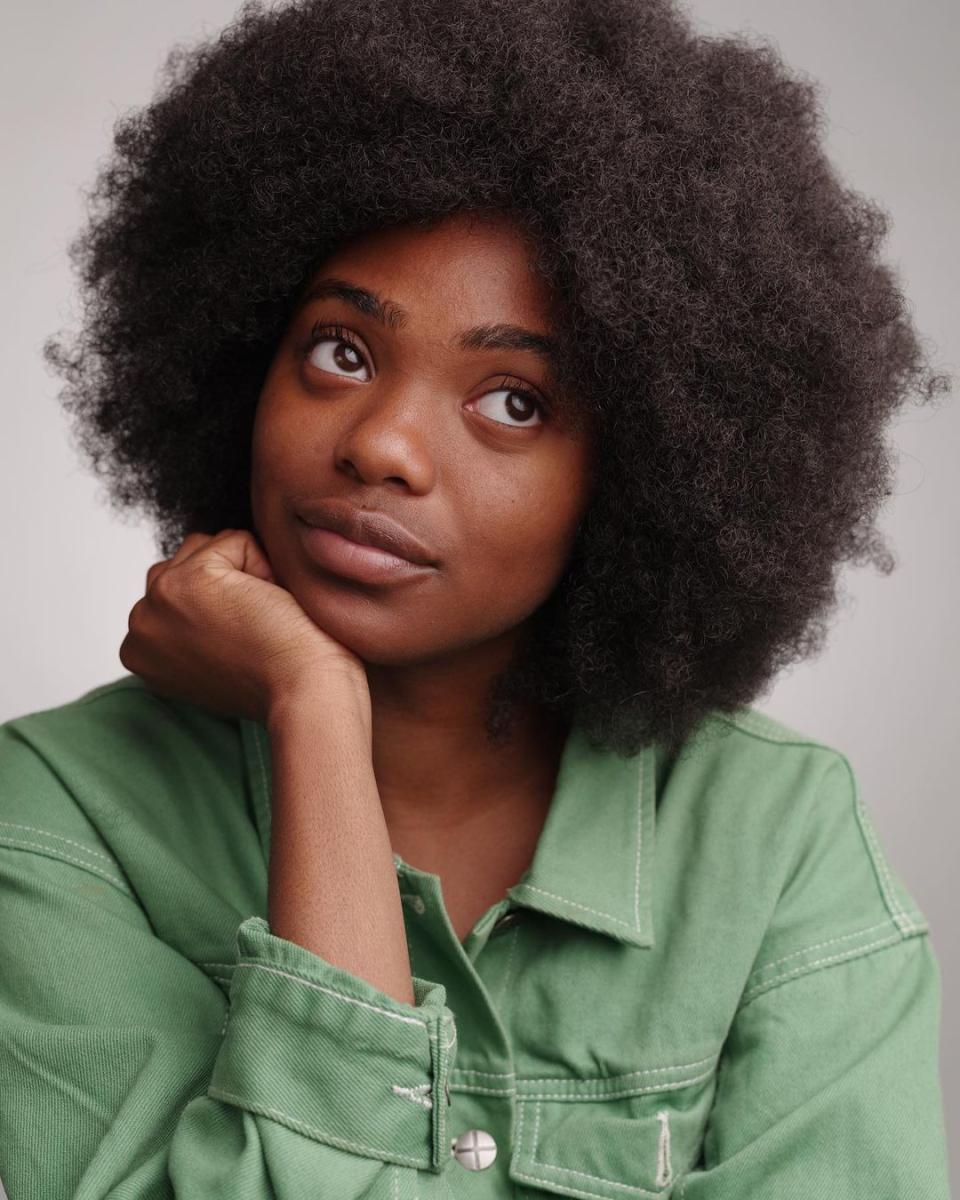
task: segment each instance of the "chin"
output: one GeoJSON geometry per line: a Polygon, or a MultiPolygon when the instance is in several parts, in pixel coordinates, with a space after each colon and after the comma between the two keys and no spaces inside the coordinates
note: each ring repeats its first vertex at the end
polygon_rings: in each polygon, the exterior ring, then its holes
{"type": "MultiPolygon", "coordinates": [[[[412,665],[443,656],[443,651],[434,645],[414,644],[410,637],[411,617],[383,604],[379,596],[346,583],[341,588],[336,581],[329,584],[312,580],[305,589],[290,589],[308,617],[323,631],[366,663],[382,666],[412,665]]],[[[428,619],[425,623],[429,629],[431,623],[428,619]]]]}

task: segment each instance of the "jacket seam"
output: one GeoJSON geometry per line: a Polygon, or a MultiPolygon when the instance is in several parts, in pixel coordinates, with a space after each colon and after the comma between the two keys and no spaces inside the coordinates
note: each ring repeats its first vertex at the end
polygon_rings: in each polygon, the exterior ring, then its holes
{"type": "Polygon", "coordinates": [[[851,784],[855,812],[859,828],[870,857],[887,911],[905,937],[928,930],[924,918],[918,922],[899,903],[890,866],[876,837],[871,817],[866,809],[861,796],[857,776],[847,756],[836,748],[818,739],[781,727],[786,736],[782,736],[774,729],[758,728],[758,723],[769,722],[776,724],[775,719],[764,714],[740,709],[736,714],[716,712],[719,719],[750,736],[776,744],[810,747],[825,751],[846,768],[851,784]]]}
{"type": "Polygon", "coordinates": [[[549,1100],[561,1100],[569,1102],[583,1101],[592,1103],[597,1100],[604,1100],[625,1098],[653,1093],[659,1094],[682,1089],[710,1078],[715,1074],[715,1064],[702,1072],[679,1079],[643,1085],[637,1085],[614,1091],[606,1091],[593,1096],[586,1094],[567,1091],[553,1092],[549,1091],[537,1092],[518,1090],[515,1097],[521,1104],[549,1100]]]}
{"type": "Polygon", "coordinates": [[[97,866],[67,853],[57,847],[53,847],[37,842],[13,838],[4,834],[0,834],[0,849],[9,849],[42,857],[47,857],[67,863],[107,881],[126,897],[136,899],[131,888],[121,879],[108,873],[97,866]]]}
{"type": "Polygon", "coordinates": [[[312,1125],[280,1109],[253,1101],[244,1096],[210,1085],[206,1093],[209,1097],[222,1100],[287,1125],[296,1132],[305,1133],[317,1139],[382,1161],[400,1161],[405,1165],[426,1169],[425,1161],[387,1151],[379,1147],[373,1147],[337,1136],[317,1126],[312,1125]],[[388,1160],[383,1157],[387,1152],[392,1156],[388,1160]]]}
{"type": "Polygon", "coordinates": [[[838,935],[803,947],[753,968],[748,979],[746,990],[751,990],[757,985],[750,982],[756,977],[758,982],[761,975],[773,967],[830,945],[834,945],[873,933],[877,930],[889,928],[892,919],[888,916],[881,921],[845,934],[838,935]]]}
{"type": "Polygon", "coordinates": [[[899,902],[891,869],[873,829],[872,821],[863,803],[856,774],[846,756],[838,753],[839,758],[845,767],[851,784],[854,810],[861,835],[871,860],[884,902],[890,916],[905,937],[926,930],[927,921],[915,922],[899,902]]]}
{"type": "MultiPolygon", "coordinates": [[[[718,1058],[720,1051],[718,1050],[700,1059],[682,1064],[670,1064],[638,1069],[613,1075],[587,1076],[580,1077],[575,1080],[567,1080],[557,1077],[521,1077],[523,1085],[541,1084],[552,1085],[556,1084],[570,1087],[572,1096],[578,1096],[577,1088],[583,1083],[600,1085],[624,1083],[628,1080],[644,1075],[661,1074],[680,1071],[688,1071],[714,1061],[718,1058]]],[[[491,1074],[486,1072],[472,1072],[487,1075],[491,1074]]]]}
{"type": "MultiPolygon", "coordinates": [[[[56,841],[61,841],[72,846],[77,850],[93,858],[103,859],[108,865],[115,865],[112,857],[83,843],[52,831],[26,824],[8,821],[0,820],[0,827],[23,830],[33,834],[56,841]]],[[[8,837],[15,838],[13,834],[7,835],[0,828],[0,839],[8,837]]]]}
{"type": "Polygon", "coordinates": [[[237,963],[234,972],[245,968],[259,971],[283,977],[303,986],[306,986],[405,1023],[426,1027],[430,1025],[431,1017],[425,1014],[414,1016],[407,1013],[400,1013],[326,984],[321,983],[292,971],[284,969],[256,960],[247,959],[237,963]]]}
{"type": "Polygon", "coordinates": [[[755,999],[766,992],[782,986],[786,983],[806,976],[831,965],[854,960],[907,941],[914,936],[928,936],[928,930],[914,930],[912,934],[905,934],[898,926],[896,931],[886,937],[835,955],[825,956],[782,973],[744,993],[738,1006],[737,1013],[741,1011],[755,999]]]}

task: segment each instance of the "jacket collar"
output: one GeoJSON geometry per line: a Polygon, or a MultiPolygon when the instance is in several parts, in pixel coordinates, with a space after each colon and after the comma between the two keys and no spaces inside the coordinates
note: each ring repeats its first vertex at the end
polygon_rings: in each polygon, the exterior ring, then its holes
{"type": "Polygon", "coordinates": [[[592,747],[579,727],[573,725],[562,753],[553,798],[530,867],[506,895],[514,902],[639,947],[653,947],[652,894],[655,823],[655,772],[654,749],[650,744],[634,756],[622,757],[609,750],[592,747]]]}
{"type": "MultiPolygon", "coordinates": [[[[654,747],[651,743],[634,756],[622,757],[610,750],[593,747],[576,724],[570,730],[560,760],[553,798],[529,868],[506,893],[513,903],[592,930],[636,947],[654,947],[652,900],[656,781],[654,747]]],[[[265,858],[269,862],[271,769],[269,739],[263,724],[243,719],[241,725],[251,781],[253,812],[265,858]]]]}

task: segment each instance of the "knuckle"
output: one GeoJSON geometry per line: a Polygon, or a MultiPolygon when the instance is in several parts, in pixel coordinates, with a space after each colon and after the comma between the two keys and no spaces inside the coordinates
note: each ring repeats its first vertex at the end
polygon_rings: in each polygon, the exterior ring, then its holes
{"type": "Polygon", "coordinates": [[[162,598],[168,597],[176,587],[176,575],[172,568],[170,569],[158,571],[151,582],[150,589],[152,597],[158,596],[162,598]]]}

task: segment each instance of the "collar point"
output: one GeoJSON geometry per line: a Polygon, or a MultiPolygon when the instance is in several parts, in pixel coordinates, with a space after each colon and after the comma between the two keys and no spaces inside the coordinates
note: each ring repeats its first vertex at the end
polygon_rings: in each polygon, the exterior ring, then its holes
{"type": "Polygon", "coordinates": [[[654,948],[655,938],[649,911],[645,913],[647,920],[639,928],[629,920],[614,914],[608,913],[559,895],[529,883],[520,883],[508,889],[507,895],[514,903],[610,937],[620,942],[640,948],[654,948]]]}

